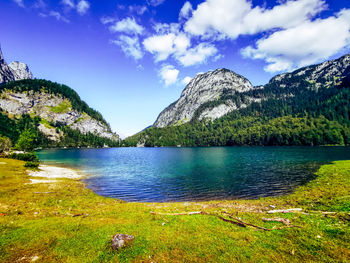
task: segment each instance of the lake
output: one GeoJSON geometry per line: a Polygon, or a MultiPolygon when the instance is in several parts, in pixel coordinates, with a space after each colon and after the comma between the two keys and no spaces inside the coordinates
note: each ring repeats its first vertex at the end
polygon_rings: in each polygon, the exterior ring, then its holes
{"type": "Polygon", "coordinates": [[[54,149],[38,151],[38,156],[45,164],[64,165],[80,169],[89,175],[84,181],[88,187],[99,195],[121,199],[127,201],[155,202],[176,201],[189,201],[248,198],[253,199],[261,197],[282,195],[290,193],[298,186],[304,184],[315,177],[314,173],[323,164],[336,160],[350,160],[350,147],[205,147],[201,148],[120,148],[98,149],[54,149]]]}

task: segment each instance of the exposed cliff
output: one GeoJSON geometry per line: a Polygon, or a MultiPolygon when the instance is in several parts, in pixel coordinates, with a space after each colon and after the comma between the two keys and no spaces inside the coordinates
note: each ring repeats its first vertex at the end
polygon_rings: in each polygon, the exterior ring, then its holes
{"type": "Polygon", "coordinates": [[[5,60],[2,53],[1,48],[0,49],[0,83],[5,83],[11,81],[25,79],[33,79],[33,76],[29,69],[27,65],[21,62],[16,61],[12,62],[8,65],[5,60]]]}
{"type": "MultiPolygon", "coordinates": [[[[245,78],[227,69],[220,69],[203,74],[199,74],[192,79],[183,91],[179,99],[161,112],[154,124],[155,127],[162,127],[190,122],[198,109],[206,103],[217,100],[225,96],[232,95],[236,93],[241,93],[253,89],[252,84],[245,78]]],[[[233,110],[244,106],[246,105],[237,105],[233,100],[226,100],[219,104],[207,109],[199,114],[198,118],[201,119],[205,118],[216,119],[233,110]]]]}

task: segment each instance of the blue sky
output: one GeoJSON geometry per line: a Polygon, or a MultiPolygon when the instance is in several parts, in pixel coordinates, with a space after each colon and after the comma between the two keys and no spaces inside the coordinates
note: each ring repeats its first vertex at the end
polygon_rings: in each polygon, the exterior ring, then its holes
{"type": "Polygon", "coordinates": [[[350,51],[350,1],[310,0],[270,0],[264,1],[232,0],[182,1],[168,0],[120,1],[114,0],[0,0],[0,43],[7,62],[18,60],[27,63],[36,78],[42,78],[65,84],[76,90],[89,105],[101,112],[117,134],[130,135],[153,123],[161,110],[177,99],[188,81],[198,73],[225,67],[248,78],[255,85],[264,84],[274,75],[303,66],[338,57],[350,51]]]}

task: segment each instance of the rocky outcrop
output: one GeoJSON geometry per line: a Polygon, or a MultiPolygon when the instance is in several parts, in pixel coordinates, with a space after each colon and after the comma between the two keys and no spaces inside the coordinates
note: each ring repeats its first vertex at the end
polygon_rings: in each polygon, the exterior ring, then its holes
{"type": "Polygon", "coordinates": [[[320,64],[308,66],[289,73],[280,74],[272,78],[266,86],[271,85],[277,86],[281,88],[289,87],[290,88],[296,88],[303,85],[307,82],[309,89],[317,89],[323,86],[330,86],[339,83],[344,78],[350,74],[350,54],[347,54],[336,60],[331,60],[324,62],[320,64]]]}
{"type": "Polygon", "coordinates": [[[193,78],[183,91],[179,99],[161,112],[153,126],[160,127],[183,124],[194,119],[202,120],[207,119],[212,120],[217,119],[235,110],[239,110],[248,106],[254,102],[259,102],[271,98],[277,99],[295,96],[299,87],[307,87],[308,89],[317,90],[322,87],[326,88],[339,85],[343,79],[350,77],[350,55],[348,54],[336,60],[332,60],[316,65],[308,66],[289,73],[280,74],[271,79],[267,85],[253,87],[251,83],[245,78],[227,69],[220,69],[203,74],[200,74],[193,78]]]}
{"type": "MultiPolygon", "coordinates": [[[[253,89],[252,84],[245,78],[227,69],[219,69],[203,74],[199,74],[193,78],[183,91],[179,99],[161,112],[153,126],[158,127],[164,127],[166,126],[180,124],[191,121],[194,116],[196,111],[204,104],[210,102],[220,99],[222,96],[245,92],[253,89]]],[[[209,109],[201,113],[200,118],[218,118],[235,109],[240,107],[233,102],[223,102],[223,103],[209,109]]]]}
{"type": "Polygon", "coordinates": [[[1,49],[0,50],[0,83],[4,83],[16,80],[27,79],[31,79],[34,77],[33,76],[29,69],[27,65],[21,62],[13,62],[8,65],[4,59],[1,49]]]}
{"type": "Polygon", "coordinates": [[[20,116],[26,114],[38,116],[45,122],[39,125],[39,130],[45,134],[51,140],[57,141],[62,137],[62,133],[56,132],[55,127],[50,127],[50,123],[54,125],[64,125],[79,131],[84,134],[91,133],[103,137],[115,140],[120,140],[117,134],[113,133],[107,125],[94,119],[85,113],[73,110],[69,100],[57,95],[41,92],[26,91],[21,93],[4,90],[0,94],[0,108],[9,115],[20,116]]]}
{"type": "Polygon", "coordinates": [[[12,62],[8,65],[13,74],[14,78],[14,80],[31,79],[33,79],[33,76],[29,69],[27,65],[22,62],[21,62],[16,61],[12,62]]]}

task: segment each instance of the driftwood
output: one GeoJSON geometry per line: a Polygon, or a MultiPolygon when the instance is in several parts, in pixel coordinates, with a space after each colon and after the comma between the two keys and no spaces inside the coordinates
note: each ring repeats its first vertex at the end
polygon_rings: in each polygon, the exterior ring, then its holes
{"type": "Polygon", "coordinates": [[[268,211],[266,212],[270,214],[277,213],[295,213],[302,212],[302,208],[291,208],[289,209],[273,210],[268,211]]]}

